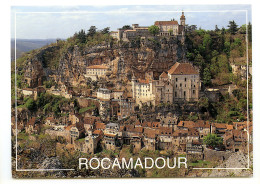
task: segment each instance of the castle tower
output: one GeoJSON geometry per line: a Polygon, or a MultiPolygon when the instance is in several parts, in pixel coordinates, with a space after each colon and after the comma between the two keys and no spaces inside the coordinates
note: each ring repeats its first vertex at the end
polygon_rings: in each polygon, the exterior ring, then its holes
{"type": "Polygon", "coordinates": [[[180,18],[180,24],[184,26],[185,26],[185,21],[186,19],[184,15],[184,12],[182,10],[182,14],[180,18]]]}

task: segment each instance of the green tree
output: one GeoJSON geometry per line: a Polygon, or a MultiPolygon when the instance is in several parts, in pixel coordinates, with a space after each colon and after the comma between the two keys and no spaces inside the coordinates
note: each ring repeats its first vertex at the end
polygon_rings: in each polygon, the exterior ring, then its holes
{"type": "Polygon", "coordinates": [[[243,24],[239,29],[239,33],[244,34],[246,34],[246,24],[243,24]]]}
{"type": "Polygon", "coordinates": [[[223,138],[219,137],[215,134],[208,134],[208,135],[204,137],[203,142],[205,144],[208,146],[212,147],[214,148],[222,145],[223,143],[223,138]]]}
{"type": "Polygon", "coordinates": [[[108,34],[110,29],[111,28],[107,27],[101,30],[102,35],[103,34],[108,34]]]}
{"type": "Polygon", "coordinates": [[[205,68],[203,74],[203,83],[207,86],[211,85],[211,74],[209,68],[205,68]]]}
{"type": "Polygon", "coordinates": [[[125,25],[120,29],[127,30],[131,29],[133,28],[129,25],[125,25]]]}
{"type": "Polygon", "coordinates": [[[36,105],[35,101],[31,98],[30,98],[26,101],[25,106],[28,110],[32,111],[36,109],[36,105]]]}
{"type": "Polygon", "coordinates": [[[169,29],[170,36],[171,35],[173,34],[173,29],[169,29]]]}
{"type": "Polygon", "coordinates": [[[221,31],[220,30],[216,24],[215,26],[215,32],[221,31]]]}
{"type": "Polygon", "coordinates": [[[96,33],[97,28],[95,26],[91,26],[88,31],[87,36],[88,37],[93,37],[96,33]]]}
{"type": "Polygon", "coordinates": [[[78,33],[75,33],[76,39],[77,39],[79,43],[85,43],[86,41],[86,35],[85,30],[81,29],[78,33]]]}
{"type": "Polygon", "coordinates": [[[154,25],[153,25],[149,27],[148,30],[149,32],[155,36],[156,35],[159,33],[159,27],[154,25]]]}
{"type": "Polygon", "coordinates": [[[229,30],[229,32],[233,35],[235,35],[236,34],[238,30],[238,26],[235,22],[234,19],[233,21],[229,21],[229,26],[228,24],[229,30]]]}

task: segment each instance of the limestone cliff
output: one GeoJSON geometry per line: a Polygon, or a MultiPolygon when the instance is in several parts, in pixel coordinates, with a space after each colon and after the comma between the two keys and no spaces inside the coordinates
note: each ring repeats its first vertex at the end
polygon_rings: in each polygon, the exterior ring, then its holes
{"type": "Polygon", "coordinates": [[[84,76],[87,66],[99,64],[104,64],[110,67],[111,70],[117,79],[130,79],[133,72],[137,78],[144,78],[146,72],[153,72],[156,78],[162,72],[167,70],[177,61],[182,60],[185,55],[185,48],[180,39],[172,37],[170,38],[156,38],[150,38],[142,39],[138,42],[124,42],[111,45],[107,44],[98,45],[90,47],[80,47],[76,45],[68,48],[63,48],[57,44],[37,50],[35,54],[26,61],[24,67],[24,76],[26,81],[32,88],[42,84],[43,81],[52,78],[58,83],[74,86],[82,85],[86,84],[86,80],[84,76]]]}

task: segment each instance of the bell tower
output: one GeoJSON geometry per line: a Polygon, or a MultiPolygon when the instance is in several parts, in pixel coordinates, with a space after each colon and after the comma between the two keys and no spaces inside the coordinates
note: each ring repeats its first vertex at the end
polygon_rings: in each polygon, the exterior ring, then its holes
{"type": "Polygon", "coordinates": [[[182,14],[180,18],[180,25],[186,26],[185,25],[185,21],[186,19],[184,15],[184,12],[182,10],[182,14]]]}

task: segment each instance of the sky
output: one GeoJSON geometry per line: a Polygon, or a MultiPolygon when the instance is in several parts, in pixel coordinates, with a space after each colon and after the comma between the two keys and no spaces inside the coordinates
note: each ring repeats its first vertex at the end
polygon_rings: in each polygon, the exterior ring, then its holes
{"type": "Polygon", "coordinates": [[[148,26],[153,25],[155,21],[162,20],[170,20],[173,18],[178,21],[183,10],[186,18],[186,24],[193,25],[197,25],[198,28],[206,29],[207,30],[214,29],[217,24],[219,28],[226,27],[230,20],[234,20],[239,26],[246,24],[247,20],[251,22],[251,5],[169,5],[165,6],[159,5],[145,5],[117,6],[113,6],[15,6],[11,7],[11,38],[30,39],[48,39],[59,38],[63,39],[71,36],[76,32],[82,29],[87,31],[91,25],[95,25],[99,30],[109,26],[111,31],[116,30],[124,25],[131,25],[136,23],[142,26],[148,26]]]}

